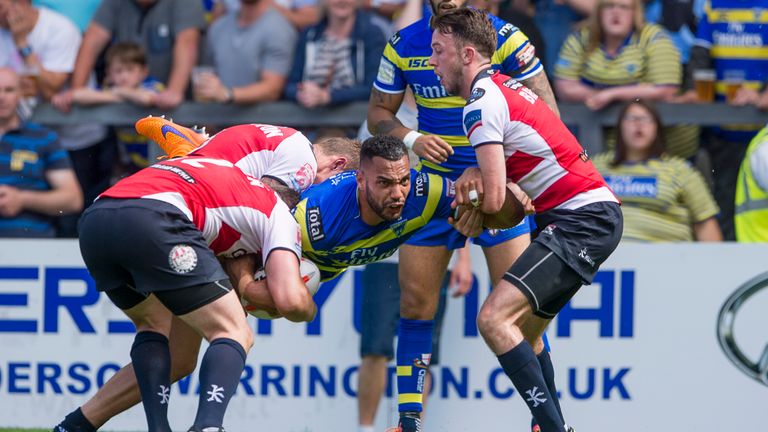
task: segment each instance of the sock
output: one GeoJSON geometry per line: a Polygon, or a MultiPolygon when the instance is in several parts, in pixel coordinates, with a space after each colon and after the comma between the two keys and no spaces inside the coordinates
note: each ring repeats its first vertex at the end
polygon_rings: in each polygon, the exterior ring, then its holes
{"type": "Polygon", "coordinates": [[[167,411],[170,393],[170,375],[171,363],[169,346],[167,337],[156,332],[146,331],[138,333],[135,337],[130,354],[140,391],[148,425],[148,430],[152,432],[157,431],[171,431],[167,416],[167,411]]]}
{"type": "Polygon", "coordinates": [[[198,409],[193,428],[200,430],[209,427],[222,427],[224,415],[228,404],[235,391],[243,371],[247,354],[239,343],[229,338],[219,338],[211,342],[203,357],[200,369],[200,393],[198,409]]]}
{"type": "Polygon", "coordinates": [[[505,372],[509,377],[517,390],[528,406],[533,416],[537,421],[543,432],[565,432],[564,425],[548,389],[542,373],[541,367],[531,347],[526,341],[522,342],[508,352],[498,356],[498,360],[505,372]]]}
{"type": "Polygon", "coordinates": [[[409,412],[418,413],[422,411],[422,405],[424,386],[428,367],[431,359],[432,335],[434,324],[434,320],[413,320],[401,318],[399,324],[398,341],[396,357],[397,369],[398,408],[400,413],[409,412]]]}
{"type": "Polygon", "coordinates": [[[80,407],[79,406],[76,410],[68,414],[65,418],[54,430],[58,432],[96,432],[97,429],[92,425],[84,415],[80,407]]]}
{"type": "Polygon", "coordinates": [[[548,350],[545,348],[537,357],[539,363],[542,370],[543,376],[550,394],[561,419],[565,424],[564,418],[557,394],[557,390],[554,379],[555,375],[554,369],[548,350]]]}
{"type": "Polygon", "coordinates": [[[374,432],[374,426],[370,425],[365,426],[361,425],[358,428],[358,432],[374,432]]]}

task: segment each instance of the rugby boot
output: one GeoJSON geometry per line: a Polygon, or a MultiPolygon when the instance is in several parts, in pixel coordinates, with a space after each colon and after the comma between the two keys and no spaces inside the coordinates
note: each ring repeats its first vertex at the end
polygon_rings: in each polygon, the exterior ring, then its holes
{"type": "Polygon", "coordinates": [[[184,156],[204,143],[209,137],[202,129],[202,133],[194,129],[185,127],[163,117],[157,117],[149,116],[139,119],[135,124],[135,129],[141,135],[157,143],[168,156],[168,158],[172,158],[184,156]]]}
{"type": "Polygon", "coordinates": [[[400,414],[399,427],[398,432],[422,432],[421,426],[420,413],[416,412],[403,412],[400,414]]]}
{"type": "Polygon", "coordinates": [[[190,432],[225,432],[225,429],[222,427],[208,427],[202,428],[200,429],[193,426],[187,431],[190,432]]]}

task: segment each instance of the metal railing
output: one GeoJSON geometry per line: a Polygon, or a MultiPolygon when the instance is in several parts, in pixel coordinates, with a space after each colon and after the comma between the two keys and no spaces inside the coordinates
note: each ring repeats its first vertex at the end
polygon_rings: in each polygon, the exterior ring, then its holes
{"type": "MultiPolygon", "coordinates": [[[[210,103],[184,103],[170,112],[162,112],[155,108],[149,108],[126,104],[114,104],[91,107],[75,106],[69,114],[62,114],[46,104],[38,106],[33,115],[33,121],[48,125],[67,125],[91,122],[113,125],[132,125],[138,118],[151,114],[155,115],[166,114],[182,124],[202,124],[228,125],[255,122],[282,125],[299,128],[318,126],[334,126],[341,127],[358,126],[365,120],[367,112],[367,102],[359,102],[332,108],[307,109],[290,102],[279,102],[248,106],[210,103]]],[[[665,124],[696,124],[704,126],[712,126],[726,124],[768,124],[768,112],[760,111],[753,107],[734,107],[721,103],[711,104],[659,104],[658,108],[665,124]]],[[[615,125],[621,107],[616,105],[597,112],[591,111],[582,104],[559,103],[563,120],[575,130],[581,143],[593,155],[603,150],[603,127],[615,125]]]]}

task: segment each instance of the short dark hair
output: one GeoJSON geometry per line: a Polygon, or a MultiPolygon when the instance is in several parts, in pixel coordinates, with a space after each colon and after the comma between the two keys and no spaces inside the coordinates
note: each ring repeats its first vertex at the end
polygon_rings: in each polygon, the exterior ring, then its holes
{"type": "Polygon", "coordinates": [[[444,14],[433,17],[433,27],[442,34],[452,34],[456,41],[464,45],[469,44],[475,47],[478,52],[490,60],[496,50],[497,41],[496,30],[485,12],[473,8],[461,7],[456,9],[449,11],[444,14]]]}
{"type": "Polygon", "coordinates": [[[388,135],[377,135],[367,139],[362,143],[360,151],[360,162],[369,162],[375,157],[381,157],[389,161],[397,161],[408,156],[408,151],[405,145],[401,139],[388,135]]]}
{"type": "Polygon", "coordinates": [[[139,45],[133,42],[118,42],[109,47],[105,55],[105,59],[108,65],[116,61],[125,64],[137,64],[143,66],[147,66],[147,59],[144,49],[139,45]]]}
{"type": "Polygon", "coordinates": [[[291,209],[295,208],[300,200],[300,193],[275,178],[267,177],[262,177],[261,181],[273,190],[282,201],[291,209]]]}
{"type": "Polygon", "coordinates": [[[623,138],[622,129],[622,124],[627,116],[630,107],[635,106],[639,106],[645,109],[650,115],[656,126],[657,132],[646,155],[646,159],[660,158],[666,151],[666,141],[660,114],[652,103],[641,99],[637,99],[626,104],[622,109],[618,117],[616,133],[617,135],[617,142],[614,157],[611,166],[615,167],[625,162],[627,158],[627,145],[623,138]]]}

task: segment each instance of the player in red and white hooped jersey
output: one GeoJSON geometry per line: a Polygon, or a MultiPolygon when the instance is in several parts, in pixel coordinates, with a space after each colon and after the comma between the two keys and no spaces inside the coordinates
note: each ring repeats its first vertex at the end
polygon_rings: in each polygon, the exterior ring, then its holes
{"type": "Polygon", "coordinates": [[[281,314],[294,321],[311,321],[318,310],[299,273],[300,245],[299,229],[288,208],[271,189],[227,161],[200,157],[187,157],[157,163],[121,181],[103,193],[84,213],[79,224],[81,255],[98,288],[136,324],[137,332],[131,352],[132,367],[124,367],[103,387],[123,405],[131,403],[138,386],[150,431],[169,431],[166,390],[180,375],[170,360],[182,346],[196,354],[202,336],[211,343],[203,357],[200,376],[201,388],[216,392],[218,404],[200,403],[190,431],[223,431],[222,424],[227,405],[237,385],[254,338],[242,312],[240,300],[212,249],[224,255],[262,252],[270,278],[270,302],[281,314]]]}
{"type": "Polygon", "coordinates": [[[195,131],[161,117],[145,117],[137,121],[135,125],[137,132],[154,141],[172,158],[193,153],[197,156],[227,160],[233,163],[247,174],[263,180],[274,179],[300,193],[314,183],[320,183],[331,176],[348,169],[356,169],[359,156],[359,143],[345,138],[332,138],[320,140],[313,145],[302,133],[292,128],[265,124],[243,124],[226,128],[209,138],[195,131]]]}
{"type": "Polygon", "coordinates": [[[541,335],[550,321],[585,282],[589,284],[600,266],[617,246],[622,234],[623,220],[618,201],[590,161],[586,153],[560,120],[532,91],[511,78],[491,71],[491,60],[496,44],[496,32],[485,14],[474,9],[462,8],[434,18],[433,27],[431,64],[449,94],[459,95],[467,101],[463,114],[465,131],[476,152],[479,170],[468,169],[456,183],[456,203],[487,214],[497,214],[505,207],[505,200],[514,202],[507,194],[509,179],[515,184],[510,189],[521,203],[531,197],[536,211],[535,220],[539,230],[536,237],[493,289],[478,315],[478,328],[504,370],[523,398],[544,432],[565,432],[569,430],[557,399],[552,365],[541,340],[541,335]]]}
{"type": "Polygon", "coordinates": [[[239,256],[245,253],[261,253],[265,258],[274,247],[290,250],[301,257],[300,233],[299,228],[289,209],[272,190],[257,179],[235,169],[236,165],[226,160],[196,157],[188,157],[161,162],[121,181],[101,194],[100,198],[138,198],[162,201],[172,205],[185,215],[201,232],[208,245],[217,256],[230,257],[239,256]]]}

